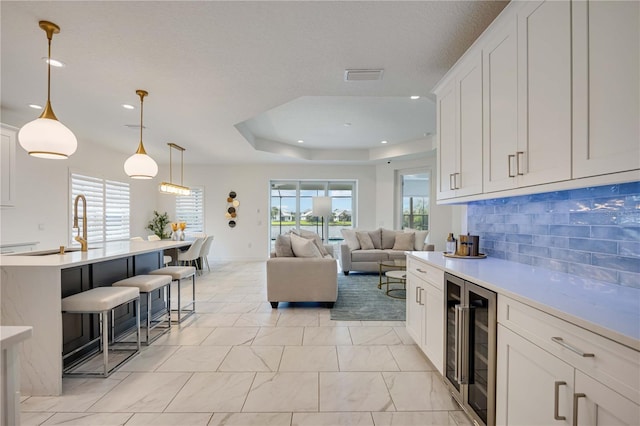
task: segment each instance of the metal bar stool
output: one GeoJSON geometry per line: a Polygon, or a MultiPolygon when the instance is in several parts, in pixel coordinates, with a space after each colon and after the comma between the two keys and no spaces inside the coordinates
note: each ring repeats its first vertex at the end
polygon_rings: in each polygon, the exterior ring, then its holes
{"type": "Polygon", "coordinates": [[[147,311],[145,325],[144,327],[146,331],[145,340],[141,343],[148,345],[170,330],[171,324],[171,302],[170,287],[172,280],[172,276],[168,275],[139,275],[118,281],[112,284],[113,287],[134,287],[138,288],[141,296],[146,295],[147,311]],[[157,290],[165,291],[166,310],[158,312],[155,316],[152,316],[152,300],[151,302],[152,293],[157,290]],[[151,331],[164,323],[166,325],[159,327],[163,330],[150,340],[151,331]]]}
{"type": "Polygon", "coordinates": [[[172,281],[177,281],[178,285],[177,308],[172,310],[178,312],[178,318],[173,322],[180,323],[195,312],[195,282],[196,268],[192,266],[168,266],[166,267],[155,270],[149,272],[150,275],[168,275],[172,277],[172,281]],[[183,306],[181,302],[181,281],[190,277],[192,280],[192,300],[183,306]],[[191,306],[191,309],[184,309],[190,306],[191,306]]]}
{"type": "Polygon", "coordinates": [[[82,346],[67,354],[63,355],[63,360],[75,354],[98,341],[100,342],[99,350],[93,351],[77,360],[63,370],[63,376],[90,377],[100,376],[107,377],[132,357],[140,353],[140,320],[139,289],[134,287],[99,287],[69,296],[62,299],[62,313],[99,314],[100,329],[99,336],[82,346]],[[131,352],[128,356],[109,369],[109,327],[108,314],[118,307],[133,302],[136,310],[136,328],[137,342],[136,349],[120,349],[115,347],[117,343],[114,338],[114,347],[110,350],[131,352]],[[103,353],[103,361],[102,372],[76,371],[99,353],[103,353]]]}

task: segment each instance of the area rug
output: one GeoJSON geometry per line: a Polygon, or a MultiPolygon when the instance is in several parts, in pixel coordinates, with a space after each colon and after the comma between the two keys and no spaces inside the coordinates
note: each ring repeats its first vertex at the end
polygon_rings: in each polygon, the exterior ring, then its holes
{"type": "MultiPolygon", "coordinates": [[[[378,289],[379,278],[378,274],[361,274],[353,273],[345,277],[342,273],[338,277],[338,298],[331,312],[331,320],[356,321],[405,321],[405,300],[391,298],[385,294],[386,286],[383,285],[382,289],[378,289]]],[[[395,295],[404,297],[406,293],[402,290],[398,290],[395,295]]]]}

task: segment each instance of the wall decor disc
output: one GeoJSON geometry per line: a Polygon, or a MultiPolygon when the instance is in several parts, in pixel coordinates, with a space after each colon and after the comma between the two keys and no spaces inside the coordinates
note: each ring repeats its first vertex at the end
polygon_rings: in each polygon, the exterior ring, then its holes
{"type": "Polygon", "coordinates": [[[238,200],[233,200],[232,204],[233,204],[234,207],[238,207],[240,203],[239,202],[238,200]]]}
{"type": "Polygon", "coordinates": [[[229,197],[233,199],[234,198],[236,198],[236,193],[235,191],[231,191],[229,194],[229,197]]]}
{"type": "Polygon", "coordinates": [[[237,214],[235,213],[231,213],[231,217],[234,218],[236,218],[237,214]]]}
{"type": "Polygon", "coordinates": [[[227,209],[228,213],[235,213],[236,211],[235,207],[230,207],[227,209]]]}
{"type": "Polygon", "coordinates": [[[227,199],[228,204],[229,202],[230,204],[233,200],[233,198],[229,197],[227,199]]]}
{"type": "Polygon", "coordinates": [[[236,225],[236,221],[232,220],[228,222],[229,226],[229,227],[234,228],[236,225]]]}

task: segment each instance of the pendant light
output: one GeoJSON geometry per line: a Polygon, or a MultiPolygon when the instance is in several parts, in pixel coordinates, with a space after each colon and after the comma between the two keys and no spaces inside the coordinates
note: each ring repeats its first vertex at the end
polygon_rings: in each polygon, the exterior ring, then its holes
{"type": "Polygon", "coordinates": [[[53,34],[58,34],[61,30],[56,24],[46,21],[39,21],[40,28],[46,32],[48,40],[48,57],[47,66],[48,70],[47,81],[47,100],[46,105],[40,117],[26,124],[19,130],[18,139],[21,146],[32,156],[48,159],[66,159],[76,151],[77,147],[77,140],[74,134],[64,125],[57,118],[52,109],[50,101],[51,71],[51,45],[53,34]]]}
{"type": "Polygon", "coordinates": [[[142,136],[143,132],[143,98],[148,95],[148,92],[140,89],[136,91],[140,98],[140,141],[136,153],[127,159],[124,164],[124,170],[128,176],[134,179],[150,179],[156,176],[158,169],[156,162],[149,156],[147,154],[144,148],[142,136]]]}
{"type": "Polygon", "coordinates": [[[170,182],[162,182],[160,186],[160,192],[169,194],[178,195],[190,195],[190,188],[183,186],[183,153],[185,149],[177,144],[171,143],[166,144],[170,147],[170,182]],[[174,184],[172,181],[172,149],[175,149],[181,151],[181,174],[180,185],[174,184]]]}

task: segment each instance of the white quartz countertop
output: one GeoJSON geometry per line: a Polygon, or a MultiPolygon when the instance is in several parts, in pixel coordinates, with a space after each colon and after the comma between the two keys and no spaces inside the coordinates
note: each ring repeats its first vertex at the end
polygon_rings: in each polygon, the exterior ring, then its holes
{"type": "Polygon", "coordinates": [[[102,247],[92,247],[90,244],[87,252],[76,251],[63,254],[34,255],[42,251],[31,252],[11,255],[0,255],[0,266],[37,267],[53,267],[64,268],[114,259],[123,257],[191,245],[191,241],[163,241],[122,241],[105,243],[102,247]]]}
{"type": "Polygon", "coordinates": [[[488,257],[484,259],[463,259],[447,258],[440,252],[408,252],[407,254],[419,260],[423,260],[433,266],[476,284],[534,307],[615,341],[640,351],[640,290],[633,288],[603,282],[523,264],[488,257]]]}

